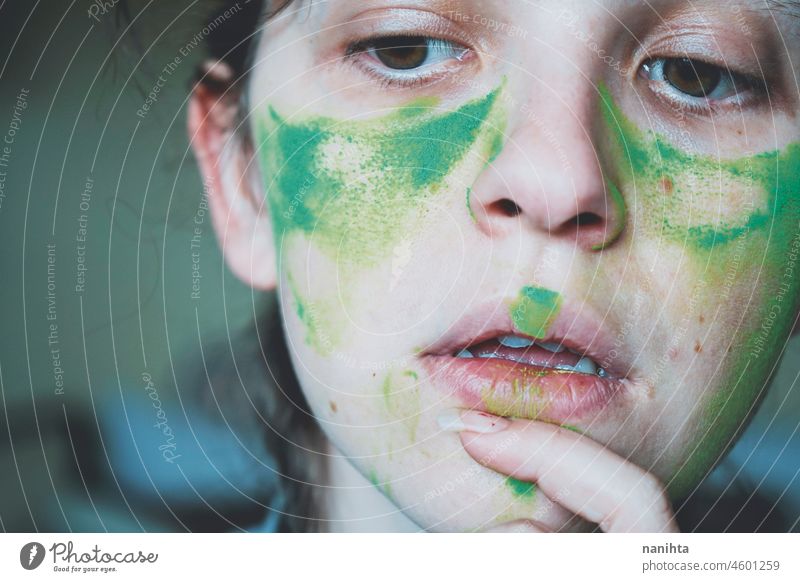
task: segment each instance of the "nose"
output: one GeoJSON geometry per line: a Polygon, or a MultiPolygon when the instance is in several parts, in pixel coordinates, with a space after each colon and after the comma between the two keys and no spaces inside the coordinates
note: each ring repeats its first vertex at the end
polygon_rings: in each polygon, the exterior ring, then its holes
{"type": "Polygon", "coordinates": [[[496,237],[520,227],[545,234],[549,237],[570,241],[587,250],[598,250],[608,246],[618,239],[625,225],[625,207],[623,198],[610,179],[604,174],[601,162],[602,156],[595,144],[601,143],[600,128],[596,120],[600,117],[600,95],[592,88],[581,97],[567,101],[552,93],[538,103],[532,100],[506,127],[512,128],[499,155],[485,168],[470,190],[469,205],[478,227],[488,235],[496,237]]]}

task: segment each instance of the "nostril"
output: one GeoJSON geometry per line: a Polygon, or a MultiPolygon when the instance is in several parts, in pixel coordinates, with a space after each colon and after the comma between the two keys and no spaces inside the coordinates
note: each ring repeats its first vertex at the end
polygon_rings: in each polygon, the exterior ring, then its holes
{"type": "Polygon", "coordinates": [[[493,211],[504,216],[511,217],[515,217],[522,213],[521,208],[512,200],[505,198],[492,203],[489,207],[490,214],[493,211]]]}
{"type": "Polygon", "coordinates": [[[593,226],[601,224],[603,221],[602,217],[594,213],[588,212],[583,212],[573,217],[567,224],[575,228],[579,228],[593,226]]]}

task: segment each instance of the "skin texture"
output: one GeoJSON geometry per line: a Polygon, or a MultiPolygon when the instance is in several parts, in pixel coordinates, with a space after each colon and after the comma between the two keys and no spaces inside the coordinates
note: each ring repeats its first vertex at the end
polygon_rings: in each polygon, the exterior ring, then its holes
{"type": "MultiPolygon", "coordinates": [[[[266,202],[269,230],[217,211],[223,240],[244,231],[241,245],[225,244],[227,260],[256,272],[275,272],[276,285],[292,362],[307,401],[335,451],[352,463],[366,487],[357,494],[385,496],[398,514],[429,530],[475,531],[517,522],[533,524],[532,530],[586,530],[599,521],[612,531],[673,531],[674,525],[664,489],[676,500],[689,493],[735,439],[762,396],[798,310],[796,265],[800,216],[799,108],[786,83],[771,82],[771,96],[690,106],[662,81],[642,78],[643,57],[694,51],[693,57],[733,63],[750,73],[768,59],[773,77],[792,79],[791,62],[800,62],[800,42],[786,31],[786,15],[742,10],[753,36],[736,34],[736,16],[712,3],[674,3],[655,15],[646,3],[608,2],[463,3],[461,12],[519,25],[528,35],[502,35],[468,19],[455,24],[430,3],[391,11],[383,2],[339,0],[280,16],[262,37],[250,83],[250,123],[262,186],[249,198],[266,202]],[[558,316],[598,320],[609,340],[599,364],[608,370],[625,368],[618,397],[603,411],[557,425],[514,418],[497,420],[488,436],[475,427],[443,430],[436,419],[466,403],[436,387],[424,360],[428,349],[459,321],[491,312],[487,305],[509,315],[518,331],[542,337],[558,316]],[[344,56],[347,42],[395,30],[445,30],[474,49],[472,58],[452,59],[427,83],[400,85],[375,77],[376,62],[344,56]],[[592,31],[593,44],[577,33],[592,31]]],[[[487,393],[482,408],[499,415],[536,416],[536,411],[509,411],[487,393]]],[[[236,187],[227,196],[242,203],[236,187]]]]}
{"type": "Polygon", "coordinates": [[[731,287],[731,281],[750,263],[758,265],[761,284],[754,290],[756,297],[749,309],[756,316],[753,324],[740,326],[725,360],[723,389],[712,395],[700,420],[702,443],[670,480],[670,488],[676,496],[686,494],[725,449],[744,418],[751,413],[792,326],[792,318],[777,315],[797,312],[798,282],[794,265],[800,238],[800,143],[794,142],[781,149],[733,159],[686,153],[668,142],[662,136],[641,130],[617,106],[607,87],[600,86],[603,117],[615,144],[616,169],[640,209],[637,229],[667,244],[680,246],[689,262],[686,267],[698,273],[697,298],[703,304],[714,304],[713,295],[731,287]]]}

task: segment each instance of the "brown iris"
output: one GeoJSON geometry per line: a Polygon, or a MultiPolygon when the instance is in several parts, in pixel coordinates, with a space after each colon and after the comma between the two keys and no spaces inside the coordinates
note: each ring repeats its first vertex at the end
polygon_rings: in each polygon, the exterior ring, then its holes
{"type": "Polygon", "coordinates": [[[406,70],[420,67],[426,61],[429,51],[428,43],[425,37],[419,36],[411,36],[407,37],[386,37],[374,40],[372,46],[376,57],[386,66],[392,69],[406,70]]]}
{"type": "Polygon", "coordinates": [[[694,97],[707,97],[717,88],[723,79],[723,70],[716,66],[700,61],[684,58],[666,59],[663,65],[664,79],[681,92],[694,97]]]}

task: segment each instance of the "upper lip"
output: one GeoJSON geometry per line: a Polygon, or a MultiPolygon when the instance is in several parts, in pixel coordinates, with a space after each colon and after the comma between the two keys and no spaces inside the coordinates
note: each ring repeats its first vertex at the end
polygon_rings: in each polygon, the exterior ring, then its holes
{"type": "Polygon", "coordinates": [[[613,336],[591,309],[585,305],[578,306],[565,301],[544,337],[533,337],[515,330],[506,302],[501,300],[488,302],[471,309],[449,327],[447,331],[443,334],[422,353],[423,356],[453,356],[463,349],[498,336],[513,335],[528,338],[537,342],[559,343],[564,347],[591,358],[611,376],[620,379],[628,377],[631,372],[631,365],[625,358],[623,349],[614,343],[613,336]]]}

